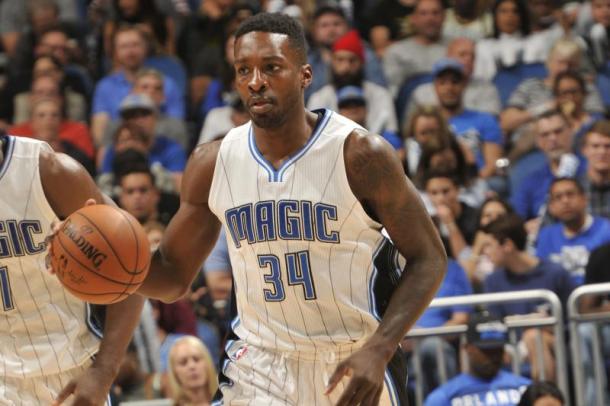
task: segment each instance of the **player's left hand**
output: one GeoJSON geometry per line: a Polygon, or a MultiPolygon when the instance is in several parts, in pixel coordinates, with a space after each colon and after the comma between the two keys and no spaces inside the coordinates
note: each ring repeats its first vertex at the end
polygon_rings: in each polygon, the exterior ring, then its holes
{"type": "Polygon", "coordinates": [[[380,353],[377,348],[365,346],[337,365],[335,370],[329,381],[325,394],[328,395],[333,391],[344,376],[350,376],[350,381],[336,404],[338,406],[350,406],[354,405],[371,406],[377,406],[384,387],[384,378],[387,362],[380,353]]]}
{"type": "Polygon", "coordinates": [[[90,366],[83,374],[76,378],[71,380],[61,391],[51,406],[57,406],[62,405],[70,395],[73,395],[71,406],[103,406],[107,401],[113,375],[110,373],[94,366],[90,366]]]}

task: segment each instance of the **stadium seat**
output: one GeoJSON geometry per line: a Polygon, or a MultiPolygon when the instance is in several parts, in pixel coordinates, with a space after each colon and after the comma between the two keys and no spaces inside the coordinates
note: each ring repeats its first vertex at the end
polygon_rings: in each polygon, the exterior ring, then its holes
{"type": "Polygon", "coordinates": [[[407,118],[405,115],[406,108],[413,92],[419,85],[427,83],[432,82],[433,78],[430,73],[425,73],[412,76],[407,79],[400,88],[396,98],[395,104],[397,116],[399,123],[403,123],[407,118]]]}
{"type": "Polygon", "coordinates": [[[533,63],[531,64],[521,64],[508,68],[502,68],[498,70],[493,80],[494,84],[498,90],[502,106],[505,106],[511,94],[522,81],[529,78],[544,78],[547,74],[545,65],[541,63],[533,63]]]}
{"type": "Polygon", "coordinates": [[[599,72],[597,76],[596,83],[597,87],[607,110],[610,109],[610,67],[603,72],[599,72]]]}

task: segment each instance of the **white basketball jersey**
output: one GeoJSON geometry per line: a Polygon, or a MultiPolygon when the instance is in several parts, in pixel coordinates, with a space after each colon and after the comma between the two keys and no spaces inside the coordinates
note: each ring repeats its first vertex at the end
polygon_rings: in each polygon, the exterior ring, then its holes
{"type": "Polygon", "coordinates": [[[275,169],[258,151],[250,122],[234,129],[223,140],[218,155],[209,198],[210,208],[222,222],[225,229],[233,272],[237,314],[232,326],[237,337],[251,344],[284,351],[325,351],[339,346],[360,343],[374,332],[400,272],[394,266],[381,272],[378,259],[381,252],[394,265],[397,258],[380,231],[382,226],[368,216],[350,188],[346,173],[343,151],[345,139],[359,125],[329,110],[320,110],[317,125],[308,142],[279,168],[275,169]]]}
{"type": "Polygon", "coordinates": [[[44,194],[39,173],[39,155],[42,150],[52,151],[48,144],[26,138],[8,136],[8,150],[0,166],[0,382],[3,377],[23,378],[54,374],[79,366],[88,360],[98,351],[99,339],[88,327],[89,310],[87,305],[65,291],[57,278],[46,271],[45,262],[46,249],[45,238],[49,233],[51,222],[57,219],[44,194]]]}

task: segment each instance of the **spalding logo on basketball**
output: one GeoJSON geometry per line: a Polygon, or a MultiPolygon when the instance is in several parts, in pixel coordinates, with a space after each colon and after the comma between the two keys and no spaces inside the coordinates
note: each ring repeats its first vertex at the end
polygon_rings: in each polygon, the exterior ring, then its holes
{"type": "Polygon", "coordinates": [[[123,210],[105,205],[93,205],[82,208],[68,217],[52,241],[51,254],[51,262],[58,278],[71,293],[85,301],[97,304],[107,304],[119,302],[137,290],[146,277],[150,263],[150,249],[146,233],[134,217],[123,210]]]}

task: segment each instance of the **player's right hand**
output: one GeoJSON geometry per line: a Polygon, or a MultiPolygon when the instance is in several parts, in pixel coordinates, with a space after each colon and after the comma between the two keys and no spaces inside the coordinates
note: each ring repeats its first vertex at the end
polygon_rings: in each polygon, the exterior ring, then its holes
{"type": "MultiPolygon", "coordinates": [[[[45,239],[45,243],[47,248],[47,254],[45,257],[45,266],[48,272],[55,275],[55,271],[53,268],[51,259],[53,255],[52,248],[52,242],[54,238],[63,226],[65,220],[62,221],[54,222],[51,223],[51,230],[49,234],[45,239]]],[[[85,202],[84,206],[88,206],[97,204],[94,199],[89,199],[85,202]]]]}

